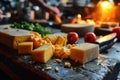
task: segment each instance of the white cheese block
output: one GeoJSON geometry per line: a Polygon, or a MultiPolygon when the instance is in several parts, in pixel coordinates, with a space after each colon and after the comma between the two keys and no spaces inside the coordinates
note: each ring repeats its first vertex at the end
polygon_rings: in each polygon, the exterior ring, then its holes
{"type": "Polygon", "coordinates": [[[70,57],[73,61],[78,62],[81,64],[84,64],[98,57],[99,51],[99,45],[90,43],[85,43],[81,44],[72,48],[71,47],[70,53],[70,57]]]}
{"type": "Polygon", "coordinates": [[[50,44],[45,44],[43,45],[42,45],[38,48],[33,50],[32,53],[32,58],[37,62],[46,63],[50,58],[51,60],[52,55],[53,57],[53,52],[52,45],[50,44]]]}
{"type": "Polygon", "coordinates": [[[18,44],[21,42],[27,41],[31,36],[30,31],[19,29],[3,28],[0,28],[0,43],[1,43],[7,46],[12,48],[17,49],[18,44]]]}

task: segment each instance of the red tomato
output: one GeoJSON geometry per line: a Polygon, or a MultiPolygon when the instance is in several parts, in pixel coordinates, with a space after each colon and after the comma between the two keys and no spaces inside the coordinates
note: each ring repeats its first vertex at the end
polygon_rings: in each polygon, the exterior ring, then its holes
{"type": "Polygon", "coordinates": [[[97,40],[95,33],[91,32],[89,32],[85,34],[84,38],[84,42],[88,42],[91,43],[96,42],[96,38],[97,40]]]}
{"type": "Polygon", "coordinates": [[[67,37],[68,43],[72,44],[76,43],[79,39],[79,35],[75,32],[69,32],[67,35],[67,37]]]}
{"type": "Polygon", "coordinates": [[[116,27],[114,28],[113,28],[112,32],[118,33],[117,34],[117,38],[119,42],[120,40],[120,27],[116,27]]]}

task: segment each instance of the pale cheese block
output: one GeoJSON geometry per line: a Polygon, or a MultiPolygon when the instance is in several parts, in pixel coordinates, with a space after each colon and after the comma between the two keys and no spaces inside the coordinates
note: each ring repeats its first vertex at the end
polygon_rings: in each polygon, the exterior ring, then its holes
{"type": "Polygon", "coordinates": [[[18,44],[18,54],[31,54],[31,53],[33,49],[33,42],[22,42],[18,44]]]}
{"type": "Polygon", "coordinates": [[[73,61],[78,62],[81,64],[84,64],[98,57],[99,51],[99,45],[90,43],[84,43],[80,44],[77,46],[71,48],[70,51],[70,57],[73,61]]]}
{"type": "Polygon", "coordinates": [[[38,48],[33,50],[32,53],[32,58],[37,62],[45,63],[49,60],[50,60],[53,55],[53,51],[52,46],[51,44],[44,44],[42,45],[38,48]]]}
{"type": "Polygon", "coordinates": [[[0,28],[0,43],[1,43],[11,48],[16,49],[17,49],[17,47],[20,42],[24,42],[28,40],[31,36],[30,31],[19,29],[3,28],[0,28]]]}

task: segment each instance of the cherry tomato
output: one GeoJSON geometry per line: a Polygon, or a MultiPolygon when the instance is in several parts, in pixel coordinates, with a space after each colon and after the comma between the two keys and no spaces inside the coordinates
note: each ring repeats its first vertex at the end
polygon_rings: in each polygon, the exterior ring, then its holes
{"type": "Polygon", "coordinates": [[[113,28],[112,32],[118,33],[117,34],[117,38],[119,42],[120,40],[120,27],[116,27],[114,28],[113,28]]]}
{"type": "Polygon", "coordinates": [[[79,39],[79,35],[75,32],[69,32],[67,35],[67,37],[68,43],[72,44],[76,43],[79,39]]]}
{"type": "Polygon", "coordinates": [[[97,40],[95,33],[91,32],[89,32],[85,34],[84,37],[84,42],[88,42],[91,43],[96,42],[96,38],[97,40]]]}

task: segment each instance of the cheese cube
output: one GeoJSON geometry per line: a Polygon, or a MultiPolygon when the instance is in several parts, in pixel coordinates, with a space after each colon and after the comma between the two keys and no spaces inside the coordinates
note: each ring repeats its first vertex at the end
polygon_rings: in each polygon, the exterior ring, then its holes
{"type": "Polygon", "coordinates": [[[30,54],[32,52],[33,48],[33,42],[21,42],[23,43],[19,43],[18,46],[18,53],[21,54],[30,54]]]}
{"type": "Polygon", "coordinates": [[[57,38],[58,37],[54,34],[48,34],[43,38],[45,38],[50,40],[52,44],[54,44],[57,38]]]}
{"type": "Polygon", "coordinates": [[[45,63],[53,56],[53,52],[52,45],[50,44],[45,44],[43,45],[42,45],[38,48],[33,50],[32,53],[32,57],[35,61],[43,63],[45,63]]]}
{"type": "Polygon", "coordinates": [[[90,43],[85,43],[81,44],[77,46],[71,48],[70,53],[70,57],[73,61],[78,62],[81,64],[84,64],[98,57],[99,51],[99,45],[90,43]]]}
{"type": "Polygon", "coordinates": [[[57,43],[57,45],[64,46],[66,45],[66,39],[62,36],[58,36],[55,42],[55,46],[57,43]]]}

